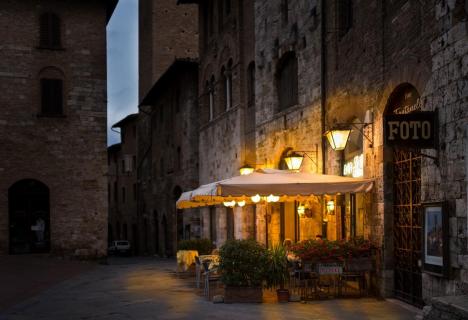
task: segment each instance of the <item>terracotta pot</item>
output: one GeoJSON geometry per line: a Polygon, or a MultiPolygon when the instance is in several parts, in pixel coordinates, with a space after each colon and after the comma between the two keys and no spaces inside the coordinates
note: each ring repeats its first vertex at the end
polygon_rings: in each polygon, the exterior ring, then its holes
{"type": "Polygon", "coordinates": [[[224,303],[262,303],[263,297],[263,292],[261,287],[236,287],[226,286],[225,289],[224,303]]]}
{"type": "Polygon", "coordinates": [[[288,289],[278,289],[276,290],[277,294],[277,298],[279,303],[289,302],[289,298],[290,294],[288,289]]]}

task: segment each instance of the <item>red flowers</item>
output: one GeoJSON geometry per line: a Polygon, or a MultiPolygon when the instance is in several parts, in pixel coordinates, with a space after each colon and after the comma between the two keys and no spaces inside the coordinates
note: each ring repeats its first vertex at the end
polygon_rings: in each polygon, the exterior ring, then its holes
{"type": "Polygon", "coordinates": [[[306,240],[291,246],[290,250],[304,261],[314,261],[319,260],[325,262],[342,261],[346,259],[354,258],[367,257],[371,255],[371,251],[374,247],[369,241],[361,238],[357,238],[349,241],[341,240],[334,241],[326,240],[306,240]]]}

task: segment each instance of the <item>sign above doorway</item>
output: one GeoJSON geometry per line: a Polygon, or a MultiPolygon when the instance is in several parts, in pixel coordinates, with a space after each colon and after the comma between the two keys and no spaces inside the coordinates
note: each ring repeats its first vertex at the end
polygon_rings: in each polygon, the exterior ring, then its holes
{"type": "Polygon", "coordinates": [[[384,116],[384,130],[385,144],[388,146],[393,146],[414,148],[423,149],[437,149],[438,143],[438,118],[436,112],[414,112],[407,114],[392,114],[384,116]]]}

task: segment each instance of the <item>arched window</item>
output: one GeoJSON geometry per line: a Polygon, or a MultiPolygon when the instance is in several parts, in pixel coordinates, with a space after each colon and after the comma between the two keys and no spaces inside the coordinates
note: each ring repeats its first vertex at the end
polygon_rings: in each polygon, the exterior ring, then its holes
{"type": "Polygon", "coordinates": [[[56,14],[49,12],[45,12],[40,17],[40,46],[46,48],[60,48],[61,46],[60,18],[56,14]]]}
{"type": "Polygon", "coordinates": [[[214,74],[211,78],[207,88],[208,90],[208,96],[209,102],[208,100],[209,108],[209,121],[212,121],[214,118],[215,98],[215,81],[214,74]]]}
{"type": "Polygon", "coordinates": [[[248,102],[248,106],[250,107],[254,106],[255,102],[255,62],[253,61],[249,63],[247,71],[247,86],[248,102]]]}
{"type": "Polygon", "coordinates": [[[41,103],[41,115],[48,116],[54,116],[63,114],[63,96],[64,86],[63,75],[62,71],[54,67],[47,67],[41,71],[39,75],[40,81],[41,103]]]}
{"type": "Polygon", "coordinates": [[[225,111],[229,110],[232,106],[232,69],[231,71],[232,65],[232,60],[230,60],[227,69],[223,66],[221,70],[222,88],[223,88],[222,97],[222,104],[224,107],[225,111]]]}
{"type": "Polygon", "coordinates": [[[295,52],[288,52],[283,56],[278,65],[277,78],[277,87],[279,102],[279,112],[298,103],[298,73],[297,58],[295,52]]]}

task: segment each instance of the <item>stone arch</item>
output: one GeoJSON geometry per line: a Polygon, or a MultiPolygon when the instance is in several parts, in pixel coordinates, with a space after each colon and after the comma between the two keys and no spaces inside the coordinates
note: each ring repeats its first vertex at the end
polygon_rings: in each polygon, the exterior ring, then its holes
{"type": "Polygon", "coordinates": [[[15,182],[8,190],[9,224],[9,250],[11,254],[24,253],[42,253],[50,251],[50,194],[48,186],[40,181],[32,179],[25,179],[15,182]]]}

